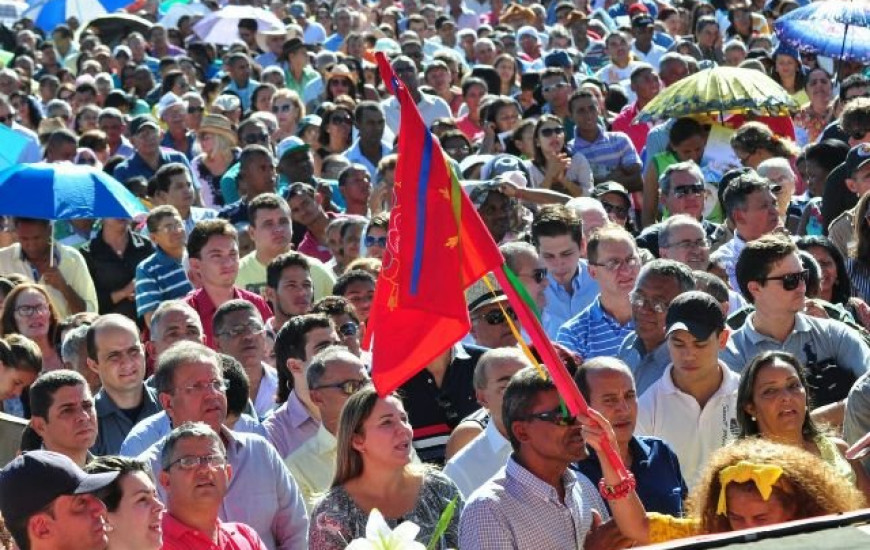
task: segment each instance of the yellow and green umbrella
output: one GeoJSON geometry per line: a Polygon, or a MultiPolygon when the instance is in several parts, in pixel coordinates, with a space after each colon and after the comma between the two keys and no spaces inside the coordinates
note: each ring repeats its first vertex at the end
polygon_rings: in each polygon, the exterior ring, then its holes
{"type": "Polygon", "coordinates": [[[785,89],[768,76],[758,70],[727,67],[713,67],[687,77],[669,86],[645,106],[637,116],[634,122],[648,122],[693,115],[705,114],[722,116],[729,114],[752,112],[770,116],[783,116],[799,107],[785,89]]]}

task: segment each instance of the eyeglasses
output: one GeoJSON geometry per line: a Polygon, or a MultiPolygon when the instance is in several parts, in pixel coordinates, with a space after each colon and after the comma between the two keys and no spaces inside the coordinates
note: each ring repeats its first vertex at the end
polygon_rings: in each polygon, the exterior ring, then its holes
{"type": "Polygon", "coordinates": [[[281,105],[272,105],[272,111],[274,114],[285,113],[290,113],[293,109],[293,105],[289,103],[281,105]]]}
{"type": "MultiPolygon", "coordinates": [[[[506,319],[505,312],[499,309],[490,312],[476,318],[485,321],[488,325],[495,326],[506,323],[506,319]]],[[[511,308],[504,308],[508,315],[514,322],[518,319],[516,312],[511,308]]]]}
{"type": "Polygon", "coordinates": [[[560,82],[558,83],[542,87],[542,90],[545,94],[562,88],[570,86],[570,84],[566,82],[560,82]]]}
{"type": "Polygon", "coordinates": [[[762,281],[764,282],[772,280],[780,280],[784,290],[789,291],[795,290],[802,282],[806,284],[809,273],[807,269],[800,272],[771,277],[765,277],[762,281]]]}
{"type": "Polygon", "coordinates": [[[187,110],[187,114],[192,115],[198,114],[202,114],[205,110],[204,107],[190,106],[188,106],[187,110]]]}
{"type": "Polygon", "coordinates": [[[244,324],[238,325],[216,334],[216,336],[223,338],[235,338],[246,335],[254,335],[262,333],[265,329],[264,325],[254,321],[244,324]]]}
{"type": "Polygon", "coordinates": [[[247,144],[252,144],[265,143],[268,141],[269,135],[266,133],[249,133],[243,136],[243,141],[247,144]]]}
{"type": "Polygon", "coordinates": [[[549,271],[545,268],[536,268],[532,270],[531,274],[526,276],[531,277],[534,282],[539,284],[546,280],[549,271]]]}
{"type": "Polygon", "coordinates": [[[578,421],[578,417],[570,415],[560,407],[550,411],[529,414],[524,420],[538,420],[563,427],[576,425],[578,421]]]}
{"type": "Polygon", "coordinates": [[[710,242],[705,238],[701,239],[695,240],[686,240],[680,241],[670,244],[664,246],[660,246],[660,248],[674,248],[682,250],[697,249],[702,249],[710,247],[710,242]]]}
{"type": "Polygon", "coordinates": [[[387,237],[374,237],[368,235],[364,237],[364,243],[367,248],[375,246],[385,248],[387,244],[387,237]]]}
{"type": "Polygon", "coordinates": [[[471,154],[471,149],[466,145],[463,145],[455,147],[447,147],[443,149],[448,155],[453,156],[463,154],[471,154]]]}
{"type": "Polygon", "coordinates": [[[337,328],[339,334],[343,337],[352,337],[357,335],[359,331],[359,326],[356,322],[350,321],[341,325],[337,328]]]}
{"type": "Polygon", "coordinates": [[[216,379],[214,380],[197,382],[193,384],[180,388],[186,395],[202,394],[209,390],[216,392],[225,392],[228,387],[225,381],[216,379]]]}
{"type": "Polygon", "coordinates": [[[590,262],[590,265],[601,267],[610,272],[616,272],[623,267],[625,267],[633,269],[639,267],[640,263],[640,258],[637,256],[632,256],[621,260],[617,259],[613,259],[603,263],[594,263],[590,262]]]}
{"type": "Polygon", "coordinates": [[[630,303],[633,308],[640,309],[648,309],[653,311],[658,314],[662,314],[666,312],[669,306],[667,303],[657,300],[648,299],[644,296],[637,293],[632,293],[629,295],[630,299],[630,303]]]}
{"type": "Polygon", "coordinates": [[[183,223],[173,223],[169,224],[163,225],[157,228],[157,233],[172,233],[182,231],[185,229],[183,223]]]}
{"type": "Polygon", "coordinates": [[[622,206],[610,203],[603,201],[601,201],[602,206],[607,214],[613,214],[620,218],[627,218],[629,212],[629,208],[622,206]]]}
{"type": "Polygon", "coordinates": [[[42,304],[36,305],[22,305],[15,308],[14,311],[23,317],[30,317],[36,314],[44,314],[49,312],[49,306],[42,304]]]}
{"type": "Polygon", "coordinates": [[[768,187],[771,192],[775,195],[779,195],[783,191],[784,187],[782,185],[775,183],[771,183],[768,187]]]}
{"type": "Polygon", "coordinates": [[[200,466],[205,466],[211,468],[218,468],[224,466],[226,463],[226,459],[223,455],[215,454],[216,455],[193,456],[188,456],[182,457],[174,461],[169,464],[167,470],[177,465],[183,470],[193,470],[200,466]]]}
{"type": "Polygon", "coordinates": [[[672,189],[672,195],[676,198],[682,198],[687,196],[691,194],[694,195],[703,195],[705,191],[705,188],[703,184],[692,184],[694,185],[677,186],[672,189]]]}
{"type": "Polygon", "coordinates": [[[330,123],[340,125],[338,124],[345,125],[351,125],[352,123],[352,119],[353,118],[344,116],[346,117],[338,116],[340,117],[333,117],[330,119],[330,123]]]}
{"type": "Polygon", "coordinates": [[[564,128],[560,126],[561,127],[552,127],[542,128],[540,131],[540,135],[543,137],[551,137],[554,135],[564,135],[564,128]]]}
{"type": "Polygon", "coordinates": [[[368,379],[359,380],[357,379],[350,379],[332,384],[325,384],[311,389],[316,390],[333,388],[341,390],[345,394],[349,396],[354,394],[364,387],[368,386],[372,382],[368,379]]]}

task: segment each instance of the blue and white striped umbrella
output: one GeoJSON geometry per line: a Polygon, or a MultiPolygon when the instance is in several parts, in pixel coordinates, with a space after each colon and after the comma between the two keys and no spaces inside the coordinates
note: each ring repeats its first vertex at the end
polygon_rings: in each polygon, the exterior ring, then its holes
{"type": "Polygon", "coordinates": [[[120,10],[132,4],[132,0],[28,0],[29,7],[22,16],[34,20],[36,26],[48,33],[52,32],[57,25],[65,22],[69,18],[74,16],[84,25],[95,17],[120,10]]]}
{"type": "Polygon", "coordinates": [[[866,64],[870,61],[870,0],[842,1],[830,1],[815,2],[792,11],[780,17],[774,24],[774,29],[780,40],[793,47],[835,59],[841,58],[866,64]]]}

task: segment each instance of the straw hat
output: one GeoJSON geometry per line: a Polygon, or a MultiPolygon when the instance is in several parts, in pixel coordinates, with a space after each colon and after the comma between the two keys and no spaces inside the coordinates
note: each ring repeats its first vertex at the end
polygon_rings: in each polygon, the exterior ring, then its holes
{"type": "Polygon", "coordinates": [[[238,137],[234,129],[232,124],[228,118],[219,114],[208,114],[203,117],[198,134],[209,133],[224,136],[234,147],[238,145],[238,137]]]}
{"type": "Polygon", "coordinates": [[[344,77],[350,79],[356,85],[357,79],[357,74],[350,70],[347,65],[341,64],[340,63],[333,66],[326,74],[325,82],[327,82],[334,77],[344,77]]]}

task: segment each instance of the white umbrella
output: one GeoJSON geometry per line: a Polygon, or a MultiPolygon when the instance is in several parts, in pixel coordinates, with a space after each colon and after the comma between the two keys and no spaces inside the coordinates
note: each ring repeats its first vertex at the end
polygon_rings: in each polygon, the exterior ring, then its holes
{"type": "Polygon", "coordinates": [[[212,12],[206,5],[198,3],[176,3],[171,6],[159,21],[160,24],[167,28],[177,27],[180,17],[187,15],[191,16],[200,15],[206,15],[212,12]]]}
{"type": "Polygon", "coordinates": [[[4,0],[0,2],[0,23],[10,29],[13,27],[14,23],[21,19],[24,13],[29,7],[26,2],[14,0],[4,0]]]}
{"type": "Polygon", "coordinates": [[[243,19],[253,19],[257,22],[258,32],[285,30],[285,25],[270,11],[249,6],[230,5],[208,15],[194,25],[193,30],[203,41],[223,45],[229,45],[239,40],[238,27],[239,21],[243,19]]]}

